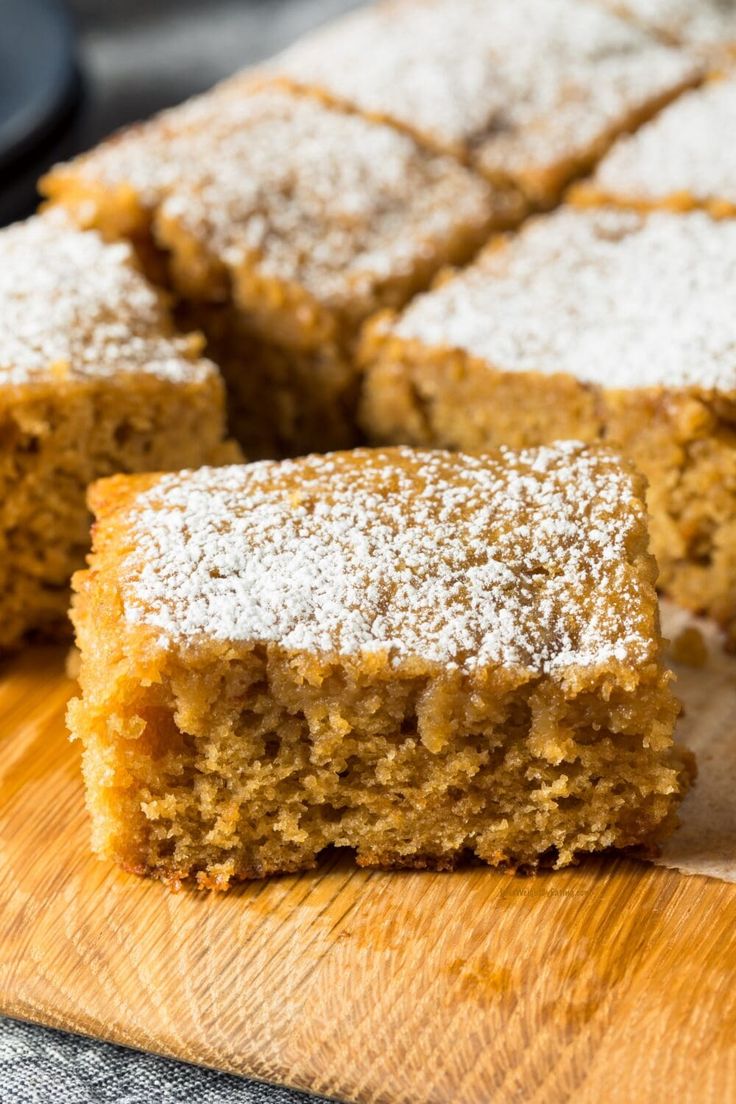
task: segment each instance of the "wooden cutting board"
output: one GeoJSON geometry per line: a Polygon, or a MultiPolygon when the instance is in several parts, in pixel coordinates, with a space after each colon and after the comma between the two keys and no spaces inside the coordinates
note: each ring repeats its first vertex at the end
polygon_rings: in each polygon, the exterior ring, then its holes
{"type": "Polygon", "coordinates": [[[64,677],[63,651],[38,649],[0,667],[0,1011],[152,1051],[353,1101],[455,1104],[519,1101],[630,1104],[664,1099],[722,1104],[736,1097],[736,887],[622,860],[591,861],[576,869],[521,880],[478,867],[453,874],[361,872],[340,856],[313,873],[246,885],[223,896],[190,891],[175,894],[90,858],[77,749],[65,739],[64,705],[74,686],[64,677]]]}

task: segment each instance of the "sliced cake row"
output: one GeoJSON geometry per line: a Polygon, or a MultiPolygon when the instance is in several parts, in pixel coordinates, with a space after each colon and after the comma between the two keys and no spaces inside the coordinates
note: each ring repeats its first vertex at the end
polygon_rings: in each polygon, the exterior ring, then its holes
{"type": "Polygon", "coordinates": [[[642,215],[609,209],[591,212],[568,208],[530,223],[518,235],[492,244],[477,262],[413,301],[404,313],[381,315],[368,330],[362,347],[366,369],[362,421],[372,440],[482,450],[500,445],[533,446],[566,437],[605,442],[629,455],[648,479],[653,549],[660,566],[660,586],[686,607],[708,613],[734,632],[736,613],[736,220],[716,222],[703,213],[642,215]]]}
{"type": "MultiPolygon", "coordinates": [[[[357,216],[343,235],[338,229],[351,201],[344,192],[341,210],[323,202],[323,238],[345,242],[352,269],[334,265],[337,245],[319,256],[317,241],[295,252],[300,216],[283,200],[253,272],[240,249],[222,248],[232,265],[227,281],[198,236],[180,238],[168,261],[201,299],[175,298],[179,325],[219,328],[223,343],[210,342],[229,384],[233,428],[250,457],[262,451],[304,451],[323,423],[325,447],[355,443],[354,407],[361,393],[361,427],[370,441],[481,449],[500,445],[539,445],[561,437],[607,442],[630,455],[649,479],[653,537],[663,588],[688,607],[710,613],[728,627],[736,620],[736,453],[734,449],[735,329],[729,296],[736,269],[736,222],[686,214],[564,210],[533,222],[518,235],[493,241],[477,261],[398,312],[396,308],[433,273],[488,231],[486,184],[450,160],[438,172],[435,199],[401,200],[401,188],[373,189],[360,231],[357,216]],[[279,274],[298,270],[304,283],[334,289],[312,309],[284,300],[279,274]],[[284,427],[284,411],[307,432],[273,439],[274,418],[284,427]],[[429,246],[422,216],[436,199],[441,208],[429,246]],[[394,308],[370,323],[359,344],[360,322],[382,302],[394,308]],[[284,343],[262,341],[256,355],[253,334],[260,325],[284,343]],[[453,182],[462,201],[449,207],[438,198],[453,182]],[[228,286],[229,302],[218,302],[216,288],[228,286]],[[371,250],[382,234],[383,258],[371,250]]],[[[223,434],[223,401],[217,369],[201,358],[201,338],[176,336],[167,299],[139,272],[129,244],[105,244],[95,233],[76,230],[61,212],[51,212],[1,234],[2,302],[3,507],[5,646],[63,619],[66,581],[86,548],[84,492],[89,481],[112,472],[197,465],[213,458],[223,434]]],[[[320,116],[372,126],[297,98],[320,116]]],[[[294,100],[287,92],[254,92],[256,102],[294,100]]],[[[416,151],[423,167],[444,159],[416,151]]],[[[412,141],[380,127],[391,143],[412,141]]],[[[247,236],[253,223],[232,221],[247,236]]]]}
{"type": "MultiPolygon", "coordinates": [[[[70,710],[72,733],[81,738],[96,850],[137,871],[221,888],[238,878],[309,867],[327,846],[350,846],[364,865],[449,867],[467,852],[498,866],[566,865],[583,851],[654,844],[670,830],[693,767],[671,741],[677,710],[662,655],[642,477],[600,443],[628,453],[649,476],[654,541],[668,590],[728,622],[736,617],[736,574],[729,551],[736,497],[731,457],[731,327],[723,304],[736,256],[732,227],[693,217],[565,210],[486,246],[490,236],[549,206],[614,143],[703,76],[702,63],[584,0],[402,0],[352,16],[264,66],[118,137],[49,176],[43,188],[58,208],[2,235],[6,264],[4,358],[7,577],[0,579],[0,607],[9,614],[0,647],[60,623],[69,575],[86,548],[85,484],[109,473],[192,466],[176,475],[117,475],[94,485],[95,539],[88,570],[77,574],[74,619],[82,655],[82,698],[70,710]],[[201,329],[226,381],[232,430],[252,457],[355,443],[357,410],[371,440],[453,446],[477,454],[393,448],[217,468],[238,452],[225,438],[221,377],[202,353],[201,329]],[[467,262],[487,248],[463,273],[435,276],[448,265],[467,262]]],[[[662,114],[631,143],[668,124],[662,114]]]]}

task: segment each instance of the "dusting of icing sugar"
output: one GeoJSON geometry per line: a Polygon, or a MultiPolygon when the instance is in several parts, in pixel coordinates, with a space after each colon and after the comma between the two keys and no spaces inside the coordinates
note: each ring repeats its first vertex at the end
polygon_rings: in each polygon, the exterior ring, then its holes
{"type": "Polygon", "coordinates": [[[736,46],[736,0],[606,0],[608,6],[637,21],[640,25],[670,41],[710,53],[714,48],[716,53],[736,46]]]}
{"type": "Polygon", "coordinates": [[[128,506],[127,531],[133,546],[119,568],[126,621],[158,629],[162,645],[208,640],[274,642],[288,650],[345,655],[388,653],[393,665],[412,658],[468,670],[495,663],[543,673],[620,661],[634,663],[653,658],[653,598],[629,559],[644,526],[644,508],[632,478],[614,457],[569,442],[520,453],[504,452],[497,458],[404,449],[366,450],[164,476],[128,506]]]}
{"type": "Polygon", "coordinates": [[[688,387],[736,391],[736,313],[733,308],[733,290],[736,285],[736,221],[716,222],[703,213],[684,214],[655,213],[645,218],[632,212],[607,209],[582,212],[564,208],[556,214],[534,221],[504,248],[487,251],[478,262],[436,290],[415,299],[390,329],[396,336],[429,346],[454,347],[483,360],[498,371],[561,373],[609,388],[688,387]]]}
{"type": "Polygon", "coordinates": [[[217,145],[222,156],[228,135],[239,125],[247,125],[247,119],[252,110],[249,92],[250,84],[240,76],[214,86],[208,91],[161,112],[148,120],[122,129],[89,151],[81,154],[71,161],[55,166],[53,172],[96,184],[101,183],[106,186],[130,185],[144,205],[153,209],[176,183],[187,166],[192,143],[199,143],[203,151],[207,143],[211,143],[210,154],[217,145]]]}
{"type": "Polygon", "coordinates": [[[160,205],[161,222],[173,221],[202,243],[209,252],[232,267],[250,262],[262,275],[302,285],[323,302],[338,305],[370,297],[372,289],[383,281],[413,274],[417,265],[438,255],[437,263],[443,262],[456,234],[464,228],[482,231],[494,213],[488,184],[450,158],[424,151],[408,135],[350,113],[329,109],[313,97],[299,97],[276,87],[261,88],[235,82],[124,135],[79,161],[79,169],[86,178],[130,184],[153,206],[160,205]]]}
{"type": "Polygon", "coordinates": [[[555,164],[624,124],[630,113],[675,89],[694,74],[691,60],[651,38],[647,33],[587,0],[400,0],[396,3],[369,6],[299,41],[270,62],[270,69],[301,83],[319,87],[336,98],[404,125],[437,146],[474,152],[481,167],[502,177],[535,164],[555,164]]]}
{"type": "Polygon", "coordinates": [[[334,305],[369,297],[375,285],[395,277],[412,275],[418,263],[444,249],[462,224],[483,228],[491,213],[487,186],[449,158],[422,153],[410,138],[388,127],[367,122],[354,115],[328,111],[314,99],[297,100],[278,94],[259,96],[251,125],[234,133],[216,172],[193,180],[190,172],[161,206],[162,219],[171,218],[234,268],[257,256],[259,273],[278,279],[299,282],[322,301],[334,305]]]}
{"type": "Polygon", "coordinates": [[[53,211],[0,231],[0,385],[21,385],[49,378],[114,376],[123,373],[141,373],[176,382],[204,379],[216,370],[207,360],[193,359],[187,339],[166,336],[165,315],[158,296],[134,266],[128,244],[107,244],[94,232],[81,232],[70,225],[61,212],[53,211]]]}
{"type": "Polygon", "coordinates": [[[736,78],[714,82],[681,97],[635,134],[620,140],[599,166],[594,178],[595,185],[609,194],[631,200],[658,201],[679,193],[690,193],[697,201],[722,200],[736,202],[736,78]]]}

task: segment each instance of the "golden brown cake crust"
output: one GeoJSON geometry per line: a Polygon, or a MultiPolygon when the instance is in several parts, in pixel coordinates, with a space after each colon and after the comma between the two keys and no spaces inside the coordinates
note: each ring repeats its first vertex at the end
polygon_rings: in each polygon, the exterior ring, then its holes
{"type": "Polygon", "coordinates": [[[90,567],[75,577],[74,619],[82,656],[81,698],[70,707],[70,727],[85,745],[84,766],[95,848],[101,855],[174,884],[188,877],[204,887],[225,887],[234,879],[308,868],[327,846],[351,847],[362,865],[448,868],[469,852],[494,865],[534,867],[540,860],[563,866],[584,851],[642,843],[669,829],[688,777],[670,739],[677,710],[664,669],[640,478],[610,455],[571,443],[528,453],[480,457],[406,450],[364,451],[169,476],[113,477],[94,486],[90,499],[98,518],[90,567]]]}

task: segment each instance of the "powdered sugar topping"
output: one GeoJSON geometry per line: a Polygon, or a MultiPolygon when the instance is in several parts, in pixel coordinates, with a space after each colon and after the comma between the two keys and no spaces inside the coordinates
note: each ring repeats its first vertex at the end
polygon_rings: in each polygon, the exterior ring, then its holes
{"type": "Polygon", "coordinates": [[[391,329],[397,336],[431,346],[456,348],[480,358],[499,371],[562,373],[610,388],[687,387],[736,391],[736,312],[733,307],[736,284],[736,221],[715,222],[700,212],[684,215],[657,213],[645,218],[631,212],[606,209],[587,213],[566,209],[533,223],[505,248],[487,252],[478,262],[435,291],[415,299],[391,329]]]}
{"type": "Polygon", "coordinates": [[[120,571],[126,622],[156,628],[163,645],[209,640],[274,642],[286,649],[347,656],[386,652],[395,665],[415,659],[468,670],[497,662],[538,672],[652,658],[655,601],[644,602],[644,585],[631,559],[643,531],[644,508],[630,477],[611,456],[594,454],[578,443],[565,443],[496,459],[397,449],[345,453],[164,476],[128,506],[130,546],[120,571]]]}
{"type": "Polygon", "coordinates": [[[457,234],[470,227],[475,235],[486,227],[493,210],[489,185],[453,160],[421,150],[406,134],[348,113],[328,109],[315,98],[295,96],[276,87],[258,88],[245,81],[231,83],[113,141],[78,163],[83,177],[130,185],[153,207],[160,205],[160,223],[174,223],[196,238],[212,256],[234,268],[246,262],[265,276],[302,285],[322,302],[337,305],[368,299],[374,287],[389,279],[410,276],[423,262],[442,263],[457,234]]]}
{"type": "Polygon", "coordinates": [[[304,84],[316,86],[368,112],[390,118],[439,146],[474,152],[482,167],[503,177],[533,165],[556,163],[625,124],[628,115],[678,86],[694,73],[690,60],[650,38],[645,32],[586,0],[401,0],[397,3],[371,5],[298,42],[271,62],[272,69],[304,84]]]}
{"type": "Polygon", "coordinates": [[[719,52],[736,47],[736,0],[608,0],[609,6],[637,20],[641,25],[658,34],[668,41],[678,42],[706,53],[719,52]]]}
{"type": "Polygon", "coordinates": [[[736,79],[716,81],[683,96],[635,134],[620,141],[599,166],[594,178],[595,185],[610,195],[633,201],[655,202],[685,192],[697,201],[724,200],[736,205],[736,79]]]}
{"type": "Polygon", "coordinates": [[[61,379],[73,376],[111,376],[123,373],[143,373],[175,382],[202,379],[216,371],[211,362],[193,358],[189,340],[167,335],[164,312],[158,296],[133,265],[131,248],[126,244],[106,244],[95,232],[81,232],[70,225],[61,212],[54,211],[11,227],[0,232],[0,385],[21,385],[50,377],[61,379]]]}
{"type": "Polygon", "coordinates": [[[463,223],[482,227],[491,214],[490,195],[486,185],[448,158],[424,154],[409,137],[386,126],[367,122],[355,115],[327,110],[318,101],[271,91],[252,96],[248,124],[233,132],[215,171],[197,174],[189,170],[161,207],[162,218],[171,218],[207,244],[208,249],[234,268],[251,260],[263,275],[306,286],[320,301],[335,305],[369,299],[375,286],[396,277],[410,276],[422,262],[445,249],[463,223]]]}

